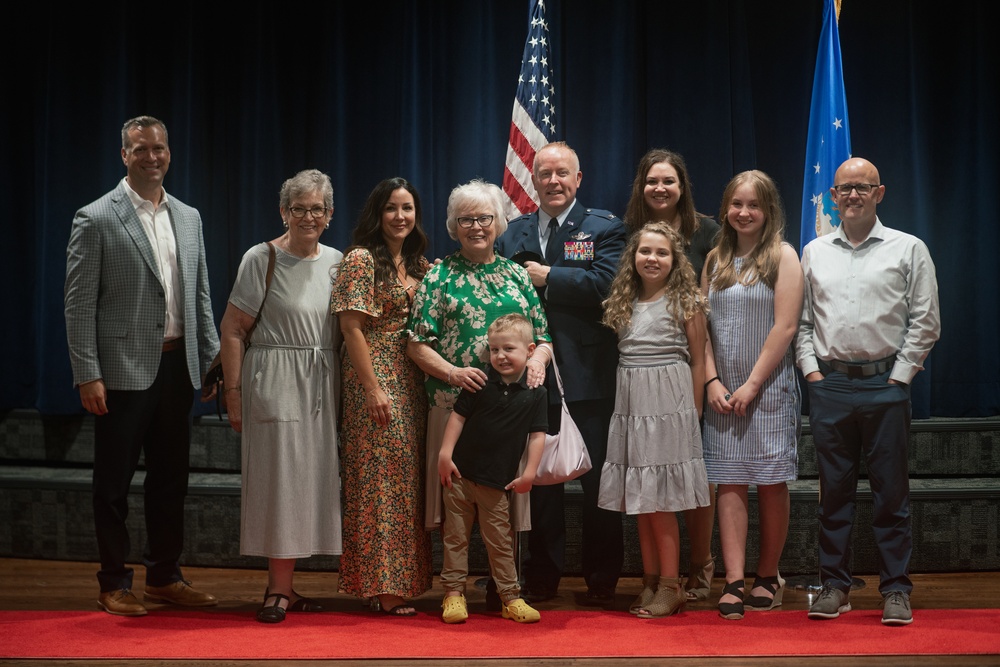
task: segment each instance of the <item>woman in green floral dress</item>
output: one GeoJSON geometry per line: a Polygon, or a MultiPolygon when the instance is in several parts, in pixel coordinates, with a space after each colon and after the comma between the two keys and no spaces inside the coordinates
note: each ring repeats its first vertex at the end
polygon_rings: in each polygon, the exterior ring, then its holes
{"type": "Polygon", "coordinates": [[[494,241],[508,226],[503,210],[503,194],[497,186],[480,180],[457,186],[450,194],[447,211],[447,228],[450,236],[461,244],[460,250],[429,269],[418,290],[410,316],[408,354],[427,375],[425,383],[429,405],[427,434],[425,526],[429,529],[440,527],[442,519],[441,488],[437,470],[437,460],[444,428],[456,399],[463,388],[472,391],[482,388],[486,381],[485,364],[481,355],[486,347],[486,329],[499,316],[509,313],[524,314],[533,324],[537,346],[528,363],[528,385],[537,386],[543,382],[552,352],[546,317],[535,288],[523,267],[494,253],[494,241]]]}

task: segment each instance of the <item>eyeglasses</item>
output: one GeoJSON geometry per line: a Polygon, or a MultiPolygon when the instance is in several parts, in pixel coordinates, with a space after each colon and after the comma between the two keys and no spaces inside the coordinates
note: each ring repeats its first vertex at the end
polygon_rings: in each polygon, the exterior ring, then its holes
{"type": "Polygon", "coordinates": [[[457,217],[457,224],[461,227],[467,229],[472,227],[475,222],[482,228],[487,228],[491,226],[495,216],[493,215],[484,215],[477,217],[457,217]]]}
{"type": "Polygon", "coordinates": [[[293,218],[299,219],[304,218],[307,213],[313,218],[322,218],[329,209],[325,207],[317,207],[319,206],[308,209],[297,207],[292,207],[288,209],[293,218]]]}
{"type": "Polygon", "coordinates": [[[858,195],[865,196],[871,194],[872,191],[881,186],[878,184],[859,183],[855,184],[844,184],[834,185],[833,188],[839,196],[849,196],[852,190],[856,190],[858,195]]]}

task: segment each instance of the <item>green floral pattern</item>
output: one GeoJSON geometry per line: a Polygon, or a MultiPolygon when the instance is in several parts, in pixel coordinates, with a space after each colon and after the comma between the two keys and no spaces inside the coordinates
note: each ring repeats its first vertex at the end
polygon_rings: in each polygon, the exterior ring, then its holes
{"type": "MultiPolygon", "coordinates": [[[[459,367],[473,366],[484,367],[485,363],[480,356],[487,347],[486,331],[491,323],[500,316],[510,313],[522,313],[532,322],[536,343],[551,341],[546,317],[535,288],[524,268],[502,257],[489,264],[474,263],[455,253],[430,269],[422,282],[415,299],[409,321],[410,339],[432,345],[445,360],[459,367]]],[[[425,383],[429,402],[432,406],[451,409],[461,390],[443,380],[428,376],[425,383]]]]}

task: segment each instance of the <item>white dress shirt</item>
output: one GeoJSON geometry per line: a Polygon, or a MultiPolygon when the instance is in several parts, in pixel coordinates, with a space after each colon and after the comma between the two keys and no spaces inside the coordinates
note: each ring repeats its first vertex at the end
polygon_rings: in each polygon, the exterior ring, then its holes
{"type": "Polygon", "coordinates": [[[161,283],[164,289],[166,308],[164,327],[164,340],[171,340],[183,336],[183,317],[179,297],[181,289],[177,261],[176,241],[169,213],[169,199],[164,188],[159,206],[154,206],[152,202],[144,199],[129,186],[127,178],[122,180],[126,191],[135,208],[136,213],[150,242],[160,274],[161,283]]]}
{"type": "Polygon", "coordinates": [[[890,379],[909,384],[940,335],[940,318],[935,268],[926,245],[915,236],[885,227],[878,218],[868,237],[856,247],[851,245],[842,227],[809,243],[803,251],[802,264],[805,279],[804,302],[796,344],[797,362],[804,376],[819,369],[817,359],[850,362],[870,361],[896,356],[890,379]]]}

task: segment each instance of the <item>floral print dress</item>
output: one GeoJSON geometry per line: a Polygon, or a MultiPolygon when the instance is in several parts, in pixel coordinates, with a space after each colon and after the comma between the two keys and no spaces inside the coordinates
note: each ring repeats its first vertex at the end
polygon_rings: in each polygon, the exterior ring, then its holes
{"type": "Polygon", "coordinates": [[[422,373],[405,354],[410,301],[403,284],[375,284],[373,259],[367,250],[357,249],[345,256],[332,297],[333,312],[358,311],[370,315],[363,329],[376,377],[392,402],[392,420],[382,428],[368,415],[365,391],[348,355],[343,360],[343,418],[341,428],[344,505],[343,532],[344,548],[340,563],[340,592],[365,597],[391,593],[405,598],[416,597],[432,587],[431,536],[423,529],[426,407],[422,373]]]}

